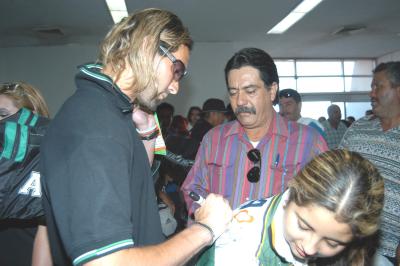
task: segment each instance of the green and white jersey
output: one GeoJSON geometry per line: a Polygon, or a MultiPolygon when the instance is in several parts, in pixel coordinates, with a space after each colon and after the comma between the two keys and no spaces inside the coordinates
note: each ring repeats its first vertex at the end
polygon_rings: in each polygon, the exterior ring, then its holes
{"type": "Polygon", "coordinates": [[[227,231],[218,238],[214,245],[207,250],[201,257],[197,265],[204,266],[213,266],[238,265],[255,266],[263,265],[267,266],[288,265],[304,265],[293,258],[290,249],[283,236],[283,207],[288,196],[288,190],[284,193],[270,198],[250,201],[242,205],[234,211],[234,218],[227,231]]]}

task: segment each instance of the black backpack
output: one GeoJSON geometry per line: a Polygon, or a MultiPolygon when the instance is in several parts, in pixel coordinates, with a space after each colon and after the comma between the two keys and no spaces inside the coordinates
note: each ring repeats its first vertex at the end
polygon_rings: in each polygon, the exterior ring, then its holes
{"type": "Polygon", "coordinates": [[[41,199],[40,173],[39,168],[40,148],[40,144],[49,123],[49,119],[37,115],[24,108],[15,114],[0,121],[0,219],[30,219],[42,216],[44,215],[41,199]]]}

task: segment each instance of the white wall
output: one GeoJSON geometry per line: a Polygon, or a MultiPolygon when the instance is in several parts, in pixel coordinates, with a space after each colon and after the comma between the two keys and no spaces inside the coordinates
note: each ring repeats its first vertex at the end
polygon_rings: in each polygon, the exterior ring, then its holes
{"type": "MultiPolygon", "coordinates": [[[[23,80],[36,86],[43,94],[49,106],[52,117],[58,110],[67,97],[71,95],[75,90],[74,77],[77,71],[76,66],[83,63],[93,61],[97,58],[98,46],[90,46],[71,45],[67,46],[37,47],[4,48],[0,50],[0,82],[23,80]]],[[[205,100],[212,97],[217,97],[222,99],[228,104],[227,93],[224,76],[224,68],[227,61],[233,54],[244,46],[236,47],[230,43],[195,43],[188,69],[189,73],[181,83],[180,87],[180,91],[178,95],[171,95],[165,100],[175,106],[177,114],[187,115],[186,114],[191,105],[197,105],[201,107],[205,100]]]]}
{"type": "Polygon", "coordinates": [[[378,58],[377,61],[378,64],[383,62],[394,61],[400,61],[400,50],[398,51],[384,55],[378,58]]]}
{"type": "Polygon", "coordinates": [[[77,71],[76,66],[85,62],[90,62],[96,59],[97,51],[97,47],[93,46],[86,46],[71,45],[67,46],[41,47],[7,48],[0,49],[0,82],[17,81],[25,81],[37,87],[42,93],[49,106],[51,116],[53,116],[68,96],[69,96],[75,91],[74,80],[74,76],[77,71]]]}
{"type": "Polygon", "coordinates": [[[227,91],[225,83],[224,72],[224,68],[226,63],[236,50],[230,43],[196,43],[192,52],[188,70],[188,76],[183,79],[180,85],[180,90],[178,94],[169,96],[166,101],[174,105],[176,109],[176,114],[181,114],[185,116],[191,105],[196,105],[201,107],[204,101],[209,98],[219,98],[228,103],[227,91]]]}

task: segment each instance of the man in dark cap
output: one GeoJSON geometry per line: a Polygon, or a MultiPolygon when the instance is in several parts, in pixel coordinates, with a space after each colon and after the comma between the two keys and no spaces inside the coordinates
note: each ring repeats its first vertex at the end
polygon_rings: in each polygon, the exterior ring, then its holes
{"type": "Polygon", "coordinates": [[[325,131],[323,125],[316,120],[311,118],[301,116],[302,101],[301,96],[297,91],[289,88],[283,90],[279,92],[279,111],[280,115],[281,115],[289,120],[294,121],[301,124],[307,125],[315,129],[326,139],[325,131]]]}
{"type": "Polygon", "coordinates": [[[200,143],[205,135],[210,129],[223,123],[225,119],[225,115],[226,111],[225,102],[220,99],[214,98],[210,98],[205,101],[203,105],[202,114],[200,120],[197,121],[191,132],[191,137],[196,140],[200,143]]]}

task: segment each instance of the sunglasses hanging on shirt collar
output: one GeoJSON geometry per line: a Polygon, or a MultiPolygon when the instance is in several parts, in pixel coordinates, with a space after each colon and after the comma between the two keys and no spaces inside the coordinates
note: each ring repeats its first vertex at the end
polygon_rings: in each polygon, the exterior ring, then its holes
{"type": "Polygon", "coordinates": [[[248,181],[252,183],[256,183],[258,182],[260,178],[261,164],[261,154],[259,150],[257,149],[253,149],[249,151],[248,150],[247,156],[250,161],[254,163],[254,166],[248,171],[247,176],[248,181]]]}

